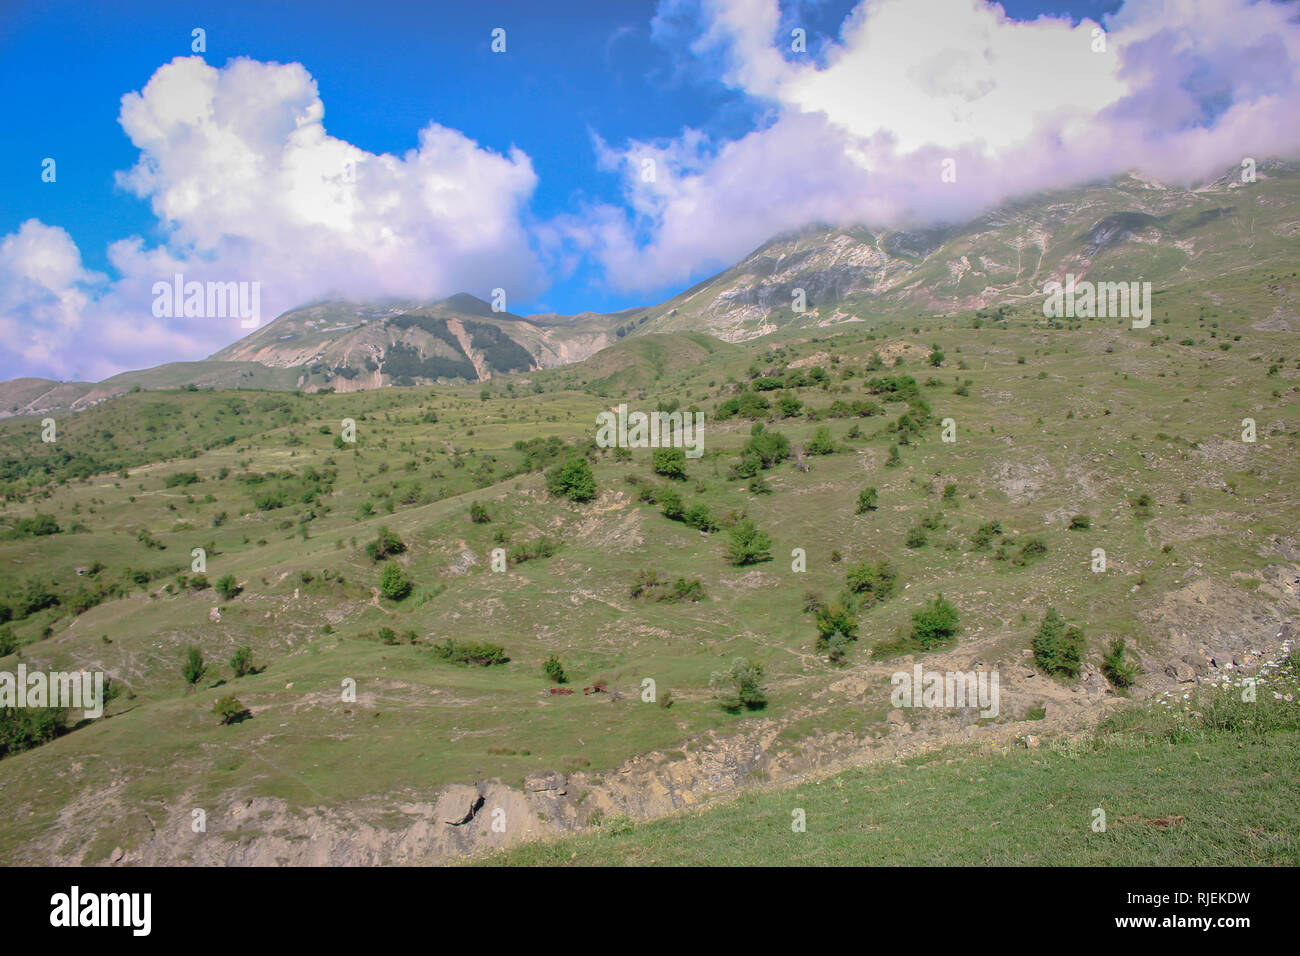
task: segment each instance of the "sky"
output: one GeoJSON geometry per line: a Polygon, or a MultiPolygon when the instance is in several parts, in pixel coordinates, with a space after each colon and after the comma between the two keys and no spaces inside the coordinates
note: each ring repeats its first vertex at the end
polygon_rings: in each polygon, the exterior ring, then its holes
{"type": "Polygon", "coordinates": [[[158,315],[158,282],[257,282],[263,324],[284,311],[325,297],[438,299],[464,290],[489,300],[498,288],[512,313],[611,311],[660,301],[739,260],[772,236],[818,223],[894,228],[963,221],[1016,196],[1134,171],[1184,185],[1221,175],[1244,159],[1300,155],[1300,12],[1295,4],[1241,0],[1007,0],[608,0],[533,2],[130,2],[107,4],[0,1],[0,108],[7,147],[0,157],[0,376],[91,380],[168,361],[201,359],[249,332],[237,318],[158,315]]]}

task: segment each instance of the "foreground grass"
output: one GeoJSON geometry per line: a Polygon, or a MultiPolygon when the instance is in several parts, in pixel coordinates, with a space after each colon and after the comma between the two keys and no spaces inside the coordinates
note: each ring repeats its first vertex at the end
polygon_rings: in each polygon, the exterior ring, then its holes
{"type": "Polygon", "coordinates": [[[1296,718],[1300,705],[1270,696],[1256,705],[1242,705],[1223,691],[1204,696],[1182,711],[1169,712],[1156,705],[1127,711],[1081,745],[994,755],[955,751],[912,761],[857,770],[791,789],[748,794],[713,808],[640,825],[615,817],[591,835],[518,847],[477,861],[486,865],[682,865],[735,866],[772,865],[1106,865],[1297,865],[1300,861],[1300,741],[1296,718]],[[1093,831],[1097,807],[1106,813],[1105,832],[1093,831]],[[806,814],[806,832],[792,831],[797,810],[806,814]]]}

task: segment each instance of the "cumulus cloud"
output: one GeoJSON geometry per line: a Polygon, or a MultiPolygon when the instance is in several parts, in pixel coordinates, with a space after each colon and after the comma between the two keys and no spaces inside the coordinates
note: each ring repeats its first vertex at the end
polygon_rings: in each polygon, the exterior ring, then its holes
{"type": "Polygon", "coordinates": [[[102,375],[159,361],[202,358],[243,334],[236,319],[154,318],[152,285],[182,272],[188,282],[260,282],[263,321],[306,301],[331,296],[366,299],[391,296],[425,299],[502,287],[513,300],[537,293],[544,279],[523,218],[537,181],[529,157],[516,148],[504,156],[486,149],[457,131],[432,123],[419,133],[419,146],[401,156],[372,154],[325,132],[324,109],[315,82],[303,66],[238,59],[216,69],[197,57],[182,57],[159,68],[143,89],[121,98],[120,125],[140,153],[137,164],[118,175],[119,186],[148,201],[167,238],[160,246],[132,236],[114,243],[107,252],[119,277],[109,286],[80,271],[80,254],[65,231],[32,221],[4,240],[0,264],[6,349],[0,374],[102,375]]]}
{"type": "Polygon", "coordinates": [[[1220,174],[1247,156],[1290,156],[1300,152],[1300,25],[1291,6],[1244,0],[1131,0],[1104,25],[1050,18],[1016,22],[984,0],[877,0],[859,5],[818,58],[790,53],[789,19],[782,20],[776,0],[663,0],[658,23],[695,23],[694,53],[715,60],[721,81],[773,107],[768,125],[731,142],[713,143],[693,129],[668,142],[597,145],[606,167],[622,170],[625,205],[584,211],[596,227],[584,236],[579,222],[570,222],[570,240],[603,263],[613,286],[627,290],[657,290],[735,261],[774,234],[816,223],[903,227],[961,220],[1017,195],[1135,171],[1169,182],[1185,183],[1220,174]],[[638,174],[647,157],[657,161],[653,182],[638,174]],[[955,161],[956,182],[942,180],[945,160],[955,161]]]}

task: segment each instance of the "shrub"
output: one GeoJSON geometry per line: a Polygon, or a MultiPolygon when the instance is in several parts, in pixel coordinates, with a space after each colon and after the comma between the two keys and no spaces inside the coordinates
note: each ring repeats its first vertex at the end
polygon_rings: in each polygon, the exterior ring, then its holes
{"type": "Polygon", "coordinates": [[[227,725],[247,719],[251,714],[235,696],[228,695],[218,699],[214,704],[213,712],[219,716],[221,725],[227,725]]]}
{"type": "Polygon", "coordinates": [[[850,641],[857,639],[858,624],[853,614],[851,597],[847,598],[841,597],[820,607],[814,611],[814,621],[818,631],[817,649],[825,649],[830,638],[836,634],[841,634],[850,641]]]}
{"type": "Polygon", "coordinates": [[[759,530],[752,520],[744,519],[730,529],[727,547],[729,562],[736,566],[745,566],[770,559],[771,538],[766,532],[759,530]]]}
{"type": "Polygon", "coordinates": [[[226,574],[219,578],[215,583],[214,588],[221,597],[226,600],[230,600],[242,590],[233,574],[226,574]]]}
{"type": "Polygon", "coordinates": [[[885,463],[887,467],[894,467],[902,464],[901,454],[897,445],[891,445],[889,455],[885,463]]]}
{"type": "Polygon", "coordinates": [[[482,524],[487,523],[491,520],[486,508],[478,502],[472,502],[470,508],[469,513],[471,521],[476,524],[482,524]]]}
{"type": "Polygon", "coordinates": [[[816,429],[813,436],[805,446],[805,452],[811,455],[827,455],[835,452],[835,446],[830,434],[829,429],[823,426],[816,429]]]}
{"type": "Polygon", "coordinates": [[[597,489],[593,473],[586,459],[581,457],[574,457],[564,463],[556,465],[546,473],[546,489],[552,496],[565,497],[574,502],[588,502],[596,496],[597,489]]]}
{"type": "Polygon", "coordinates": [[[1018,566],[1022,566],[1034,558],[1045,554],[1048,549],[1046,544],[1040,537],[1030,537],[1021,546],[1018,555],[1012,562],[1018,566]]]}
{"type": "Polygon", "coordinates": [[[1125,656],[1126,643],[1123,637],[1118,637],[1111,640],[1108,647],[1108,651],[1103,660],[1102,669],[1103,674],[1112,685],[1121,690],[1126,689],[1134,684],[1137,674],[1137,666],[1135,662],[1127,660],[1125,656]]]}
{"type": "Polygon", "coordinates": [[[206,669],[201,650],[197,646],[192,646],[187,649],[186,658],[182,666],[182,675],[188,684],[195,685],[202,679],[206,669]]]}
{"type": "Polygon", "coordinates": [[[1150,516],[1154,502],[1152,496],[1147,493],[1142,493],[1132,498],[1131,503],[1135,516],[1139,518],[1146,518],[1150,516]]]}
{"type": "Polygon", "coordinates": [[[488,643],[462,642],[450,638],[444,641],[433,643],[432,649],[436,657],[453,663],[480,666],[489,666],[508,663],[509,659],[506,655],[504,647],[488,643]]]}
{"type": "Polygon", "coordinates": [[[392,555],[400,554],[406,552],[406,546],[399,537],[385,526],[381,526],[376,539],[365,546],[366,553],[373,561],[381,561],[392,555]]]}
{"type": "Polygon", "coordinates": [[[716,530],[716,526],[711,517],[707,506],[702,503],[696,503],[688,508],[682,515],[682,521],[689,526],[705,532],[710,532],[716,530]]]}
{"type": "Polygon", "coordinates": [[[1071,517],[1069,524],[1069,530],[1088,530],[1091,524],[1089,516],[1084,514],[1078,514],[1071,517]]]}
{"type": "Polygon", "coordinates": [[[928,538],[924,528],[917,526],[909,530],[905,540],[906,546],[910,549],[918,549],[923,547],[927,544],[928,538]]]}
{"type": "Polygon", "coordinates": [[[548,537],[543,536],[531,541],[521,543],[512,547],[508,553],[509,561],[513,564],[520,564],[532,560],[550,557],[559,550],[559,544],[548,537]]]}
{"type": "Polygon", "coordinates": [[[683,480],[687,477],[685,467],[686,461],[685,451],[681,448],[670,447],[655,449],[652,456],[652,469],[654,473],[674,480],[683,480]]]}
{"type": "Polygon", "coordinates": [[[855,514],[862,514],[868,511],[873,511],[877,509],[877,503],[878,495],[876,487],[868,487],[859,492],[855,514]]]}
{"type": "Polygon", "coordinates": [[[395,563],[390,563],[385,566],[380,579],[380,590],[386,598],[395,601],[400,601],[409,595],[412,589],[412,584],[407,578],[401,566],[395,563]]]}
{"type": "Polygon", "coordinates": [[[728,711],[736,712],[743,708],[751,710],[761,709],[767,702],[765,690],[762,683],[764,671],[761,665],[739,657],[734,659],[729,670],[713,672],[710,679],[710,687],[716,700],[728,711]]]}
{"type": "Polygon", "coordinates": [[[662,488],[656,494],[656,501],[660,506],[663,514],[671,520],[681,520],[685,512],[682,497],[672,488],[662,488]]]}
{"type": "Polygon", "coordinates": [[[944,646],[951,642],[960,627],[957,608],[940,594],[925,607],[913,613],[910,638],[920,649],[929,650],[944,646]]]}
{"type": "Polygon", "coordinates": [[[980,551],[988,550],[994,538],[1002,533],[1002,526],[997,520],[981,525],[973,534],[971,543],[973,550],[980,551]]]}
{"type": "Polygon", "coordinates": [[[1076,626],[1068,626],[1055,608],[1049,608],[1032,641],[1032,648],[1036,664],[1050,675],[1076,678],[1080,672],[1084,643],[1084,633],[1076,626]]]}
{"type": "Polygon", "coordinates": [[[568,680],[567,676],[559,659],[552,653],[543,664],[543,671],[546,677],[556,684],[565,684],[568,680]]]}
{"type": "Polygon", "coordinates": [[[251,647],[245,645],[238,648],[229,663],[236,678],[240,678],[253,672],[254,667],[251,647]]]}
{"type": "Polygon", "coordinates": [[[378,632],[379,639],[384,645],[391,646],[397,645],[399,641],[395,630],[386,626],[380,628],[378,632]]]}
{"type": "Polygon", "coordinates": [[[6,656],[13,653],[19,647],[19,643],[10,626],[6,624],[0,627],[0,657],[6,656]]]}
{"type": "Polygon", "coordinates": [[[897,578],[897,572],[888,561],[883,559],[873,563],[867,558],[859,563],[850,567],[846,574],[846,583],[851,592],[862,595],[863,606],[868,608],[885,599],[891,594],[897,578]]]}

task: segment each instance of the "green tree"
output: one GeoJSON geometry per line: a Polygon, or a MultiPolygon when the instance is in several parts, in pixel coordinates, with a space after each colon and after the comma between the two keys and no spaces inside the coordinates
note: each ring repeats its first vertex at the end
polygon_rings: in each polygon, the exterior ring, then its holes
{"type": "Polygon", "coordinates": [[[221,597],[226,600],[230,600],[242,590],[237,583],[236,577],[232,574],[226,574],[219,578],[215,583],[214,588],[221,597]]]}
{"type": "Polygon", "coordinates": [[[827,427],[823,426],[816,429],[813,436],[805,446],[805,451],[811,455],[826,455],[835,452],[835,445],[827,427]]]}
{"type": "Polygon", "coordinates": [[[710,687],[716,700],[727,710],[734,712],[743,708],[754,710],[764,707],[767,702],[766,694],[763,682],[764,671],[761,665],[737,656],[728,670],[713,672],[710,679],[710,687]]]}
{"type": "Polygon", "coordinates": [[[877,509],[877,501],[878,495],[876,487],[872,486],[864,489],[859,493],[855,514],[863,514],[869,511],[873,511],[877,509]]]}
{"type": "Polygon", "coordinates": [[[744,519],[730,529],[727,549],[730,563],[737,566],[744,566],[770,560],[771,537],[767,533],[759,529],[751,519],[744,519]]]}
{"type": "Polygon", "coordinates": [[[1076,626],[1067,626],[1065,621],[1056,609],[1049,607],[1032,641],[1032,648],[1035,660],[1039,667],[1053,676],[1076,678],[1081,670],[1084,635],[1081,629],[1076,626]]]}
{"type": "Polygon", "coordinates": [[[557,497],[565,497],[576,502],[586,502],[591,500],[597,495],[597,488],[594,476],[586,459],[582,457],[575,457],[550,469],[546,474],[546,486],[549,493],[557,497]]]}
{"type": "Polygon", "coordinates": [[[567,683],[568,679],[566,674],[560,661],[556,655],[552,654],[546,660],[543,665],[543,671],[546,677],[557,684],[562,684],[567,683]]]}
{"type": "Polygon", "coordinates": [[[925,607],[912,614],[911,640],[923,650],[931,650],[945,645],[950,642],[960,628],[957,608],[940,594],[925,607]]]}
{"type": "Polygon", "coordinates": [[[200,649],[194,645],[187,649],[185,661],[182,666],[182,674],[187,683],[192,686],[197,684],[203,677],[207,669],[200,649]]]}
{"type": "Polygon", "coordinates": [[[380,590],[385,597],[394,601],[401,601],[409,595],[412,589],[412,584],[406,576],[401,566],[396,563],[387,563],[380,577],[380,590]]]}
{"type": "Polygon", "coordinates": [[[686,458],[684,449],[671,447],[655,449],[652,456],[652,470],[657,474],[675,480],[684,480],[686,476],[686,458]]]}
{"type": "Polygon", "coordinates": [[[219,716],[221,725],[227,725],[241,721],[249,716],[249,712],[239,700],[234,695],[228,695],[218,699],[214,704],[213,712],[219,716]]]}
{"type": "Polygon", "coordinates": [[[240,678],[253,672],[254,667],[252,649],[247,645],[243,645],[237,649],[229,662],[236,678],[240,678]]]}

